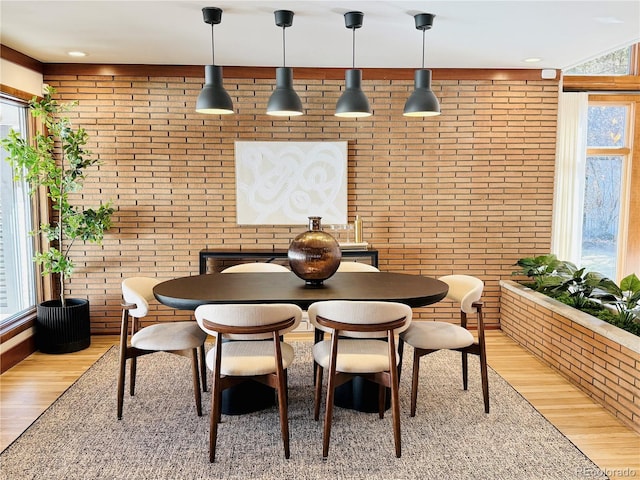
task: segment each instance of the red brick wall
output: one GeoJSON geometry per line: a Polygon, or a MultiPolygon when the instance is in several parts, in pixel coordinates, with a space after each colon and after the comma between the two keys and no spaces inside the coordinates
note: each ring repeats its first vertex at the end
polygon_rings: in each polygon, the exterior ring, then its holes
{"type": "MultiPolygon", "coordinates": [[[[103,161],[98,172],[90,172],[83,194],[88,204],[111,198],[118,210],[104,246],[76,247],[73,258],[79,268],[68,286],[70,293],[91,298],[93,332],[116,332],[120,314],[120,280],[136,274],[171,278],[198,272],[198,251],[203,248],[285,247],[303,227],[237,227],[235,220],[234,140],[348,140],[348,205],[350,222],[357,212],[364,220],[364,239],[380,251],[380,266],[383,270],[437,276],[455,273],[475,274],[486,281],[486,311],[488,323],[498,325],[499,279],[508,276],[516,259],[549,251],[552,208],[558,86],[557,81],[527,80],[436,80],[434,89],[441,102],[442,116],[426,119],[409,119],[402,116],[403,104],[413,88],[412,80],[364,80],[364,87],[375,114],[367,119],[340,120],[332,114],[344,80],[296,80],[295,87],[305,105],[306,115],[290,119],[271,118],[264,113],[274,82],[270,79],[225,79],[225,86],[232,96],[238,113],[227,118],[194,113],[195,100],[202,86],[202,78],[48,74],[44,81],[56,88],[62,100],[78,100],[74,123],[89,130],[92,151],[103,161]]],[[[418,317],[433,318],[431,307],[419,310],[418,317]]],[[[452,308],[439,307],[445,318],[454,318],[452,308]]],[[[156,315],[169,317],[176,313],[161,307],[156,315]]],[[[179,312],[179,318],[190,318],[189,312],[179,312]]]]}
{"type": "MultiPolygon", "coordinates": [[[[631,344],[636,346],[635,351],[595,331],[520,294],[507,286],[503,286],[501,300],[501,327],[506,334],[564,375],[572,382],[623,421],[640,432],[640,357],[637,337],[606,324],[592,317],[559,304],[563,308],[571,311],[603,325],[610,331],[619,330],[623,337],[628,337],[631,344]]],[[[544,297],[546,305],[559,303],[544,297]]],[[[530,293],[537,294],[527,289],[530,293]]]]}

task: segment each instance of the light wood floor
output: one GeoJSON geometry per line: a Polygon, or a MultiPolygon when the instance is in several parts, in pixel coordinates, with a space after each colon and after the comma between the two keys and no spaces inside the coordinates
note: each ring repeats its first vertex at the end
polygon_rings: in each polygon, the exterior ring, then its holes
{"type": "MultiPolygon", "coordinates": [[[[624,425],[561,376],[546,366],[499,331],[489,331],[487,337],[488,356],[490,365],[581,450],[586,455],[613,478],[640,477],[640,435],[624,425]]],[[[116,336],[94,336],[91,347],[83,351],[64,355],[50,355],[36,353],[0,376],[0,448],[3,449],[22,433],[25,429],[110,347],[118,342],[116,336]]],[[[297,334],[296,339],[304,338],[297,334]]]]}

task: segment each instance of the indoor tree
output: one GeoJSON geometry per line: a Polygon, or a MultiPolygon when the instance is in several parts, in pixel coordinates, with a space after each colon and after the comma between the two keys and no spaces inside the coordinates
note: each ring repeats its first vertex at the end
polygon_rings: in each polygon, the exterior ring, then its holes
{"type": "Polygon", "coordinates": [[[47,87],[42,98],[34,97],[28,106],[32,117],[40,120],[44,131],[38,131],[29,139],[23,138],[20,133],[12,129],[2,143],[16,178],[28,183],[32,196],[41,188],[46,189],[53,213],[51,220],[43,223],[31,235],[42,235],[49,243],[48,248],[36,253],[34,260],[41,266],[43,275],[58,274],[60,285],[60,300],[62,308],[66,305],[65,294],[65,281],[73,274],[74,266],[69,253],[77,240],[100,244],[106,231],[111,227],[111,216],[114,211],[109,201],[96,208],[85,208],[71,203],[71,195],[82,188],[87,168],[94,166],[99,162],[86,147],[88,135],[84,127],[74,128],[70,120],[65,114],[74,107],[76,103],[60,103],[54,99],[55,89],[47,87]]]}

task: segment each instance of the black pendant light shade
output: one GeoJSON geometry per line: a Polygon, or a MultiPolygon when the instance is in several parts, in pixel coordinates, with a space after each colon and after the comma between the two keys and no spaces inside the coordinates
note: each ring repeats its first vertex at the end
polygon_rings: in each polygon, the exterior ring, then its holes
{"type": "Polygon", "coordinates": [[[298,116],[303,114],[302,102],[293,87],[293,72],[290,67],[286,67],[285,28],[291,26],[293,20],[294,12],[287,10],[279,10],[274,12],[276,25],[283,28],[283,67],[276,68],[276,87],[269,100],[267,106],[267,114],[274,116],[298,116]]]}
{"type": "Polygon", "coordinates": [[[302,102],[293,88],[293,73],[291,67],[280,67],[276,69],[276,87],[269,100],[267,106],[267,114],[275,116],[297,116],[303,114],[302,102]]]}
{"type": "Polygon", "coordinates": [[[357,69],[350,69],[345,72],[345,82],[346,86],[345,90],[337,102],[335,115],[339,117],[351,118],[366,117],[371,115],[369,102],[361,87],[362,77],[362,71],[357,69]]]}
{"type": "Polygon", "coordinates": [[[345,90],[339,99],[336,106],[335,116],[346,118],[354,118],[367,117],[371,115],[371,109],[367,98],[361,87],[362,79],[362,71],[355,68],[355,29],[362,27],[363,17],[363,12],[346,12],[344,16],[346,28],[353,29],[352,52],[353,68],[345,71],[345,90]]]}
{"type": "Polygon", "coordinates": [[[415,90],[406,101],[403,113],[404,116],[415,117],[423,117],[440,115],[440,106],[437,98],[431,88],[431,82],[432,74],[431,70],[424,69],[425,43],[425,31],[432,27],[435,15],[424,13],[414,15],[416,29],[421,30],[423,35],[422,68],[415,71],[415,90]]]}
{"type": "Polygon", "coordinates": [[[222,67],[214,65],[205,65],[205,84],[197,99],[196,106],[196,112],[210,114],[229,114],[234,113],[233,104],[231,98],[224,88],[222,80],[222,67]]]}
{"type": "Polygon", "coordinates": [[[206,7],[202,9],[204,22],[211,25],[212,45],[212,65],[205,65],[205,84],[196,101],[196,112],[210,114],[230,114],[234,113],[232,100],[226,91],[223,86],[222,67],[215,65],[215,55],[213,35],[213,26],[221,21],[222,10],[215,7],[206,7]]]}
{"type": "Polygon", "coordinates": [[[440,106],[437,98],[431,88],[431,78],[432,74],[431,70],[423,69],[415,70],[415,90],[406,101],[403,114],[405,116],[421,117],[428,116],[440,115],[440,106]]]}

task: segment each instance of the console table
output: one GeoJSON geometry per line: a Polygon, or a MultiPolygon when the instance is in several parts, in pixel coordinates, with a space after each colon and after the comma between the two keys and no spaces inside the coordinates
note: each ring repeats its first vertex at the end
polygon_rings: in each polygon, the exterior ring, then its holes
{"type": "MultiPolygon", "coordinates": [[[[199,251],[199,273],[204,274],[209,273],[207,266],[208,259],[221,261],[226,260],[247,260],[268,262],[288,260],[287,249],[251,249],[243,250],[221,249],[204,249],[199,251]]],[[[368,260],[371,265],[378,267],[378,250],[366,249],[368,250],[342,250],[342,258],[360,259],[368,260]]]]}

